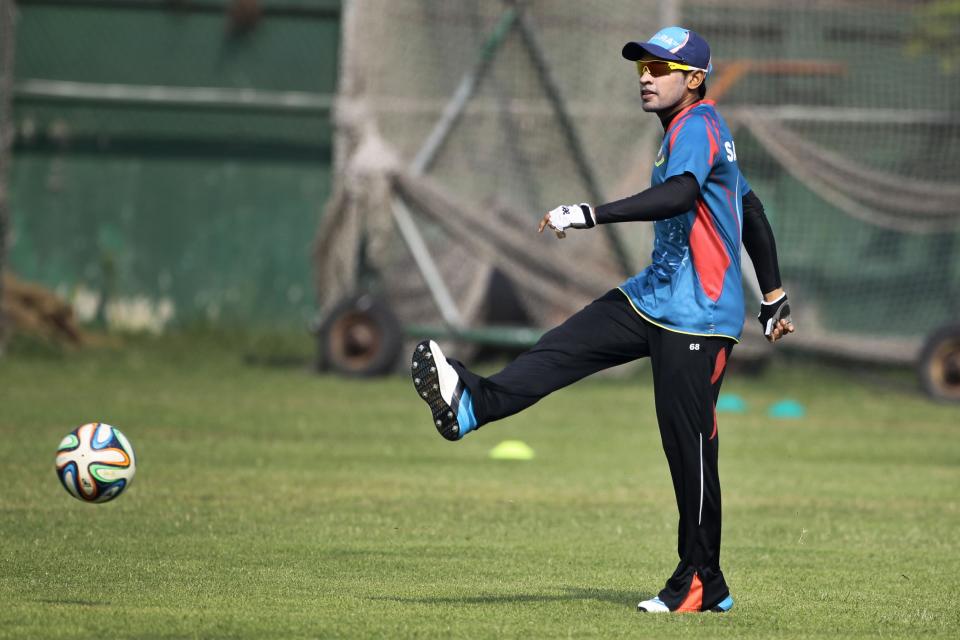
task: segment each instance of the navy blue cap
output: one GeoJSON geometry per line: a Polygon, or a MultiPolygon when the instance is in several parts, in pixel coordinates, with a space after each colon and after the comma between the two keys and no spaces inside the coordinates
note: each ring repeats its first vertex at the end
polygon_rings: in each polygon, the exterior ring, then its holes
{"type": "Polygon", "coordinates": [[[622,48],[622,56],[627,59],[635,61],[640,59],[646,54],[651,55],[658,59],[677,62],[709,71],[712,70],[710,48],[706,41],[695,32],[681,27],[674,26],[662,29],[646,42],[631,41],[622,48]]]}

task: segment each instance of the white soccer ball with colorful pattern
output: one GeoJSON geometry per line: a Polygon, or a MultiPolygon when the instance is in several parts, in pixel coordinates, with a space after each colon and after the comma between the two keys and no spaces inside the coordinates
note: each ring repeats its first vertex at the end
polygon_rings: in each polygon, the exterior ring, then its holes
{"type": "Polygon", "coordinates": [[[100,503],[110,501],[117,497],[130,485],[136,470],[134,451],[126,437],[116,428],[104,423],[89,423],[78,428],[63,438],[58,448],[56,459],[56,470],[61,483],[71,495],[83,501],[100,503]]]}

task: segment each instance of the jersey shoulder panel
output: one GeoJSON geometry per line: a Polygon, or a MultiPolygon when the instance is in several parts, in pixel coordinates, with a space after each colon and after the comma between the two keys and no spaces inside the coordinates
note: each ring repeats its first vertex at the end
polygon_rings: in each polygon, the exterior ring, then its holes
{"type": "Polygon", "coordinates": [[[694,175],[702,187],[719,156],[721,142],[719,128],[708,113],[698,107],[683,115],[666,133],[665,145],[668,160],[663,179],[686,173],[694,175]]]}

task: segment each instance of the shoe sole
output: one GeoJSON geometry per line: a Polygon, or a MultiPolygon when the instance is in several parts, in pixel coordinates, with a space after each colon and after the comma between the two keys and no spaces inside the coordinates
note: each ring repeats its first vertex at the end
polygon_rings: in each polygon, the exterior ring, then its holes
{"type": "Polygon", "coordinates": [[[440,391],[439,380],[436,364],[429,346],[429,341],[421,341],[414,350],[411,365],[411,375],[416,391],[421,398],[430,408],[435,428],[441,436],[450,441],[457,441],[460,437],[460,429],[455,411],[444,400],[440,391]]]}

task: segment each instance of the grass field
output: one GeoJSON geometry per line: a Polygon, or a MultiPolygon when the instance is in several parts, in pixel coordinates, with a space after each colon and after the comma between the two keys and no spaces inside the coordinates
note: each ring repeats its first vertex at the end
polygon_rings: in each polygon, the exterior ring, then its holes
{"type": "Polygon", "coordinates": [[[0,508],[0,638],[272,638],[545,637],[748,638],[957,637],[960,620],[960,409],[929,403],[893,378],[861,382],[857,374],[800,364],[775,367],[760,379],[730,375],[724,389],[746,399],[747,414],[720,416],[724,516],[723,566],[737,603],[731,614],[640,615],[635,602],[656,592],[675,565],[675,503],[657,433],[648,378],[588,380],[552,396],[531,410],[451,444],[439,438],[405,377],[364,383],[311,375],[301,369],[246,365],[231,342],[166,337],[72,354],[17,354],[0,362],[0,454],[6,475],[0,508]],[[83,505],[60,488],[53,470],[54,449],[62,436],[82,422],[107,421],[123,429],[138,451],[138,476],[129,492],[109,505],[83,505]],[[537,453],[531,462],[492,461],[486,454],[508,437],[524,439],[537,453]],[[806,404],[807,418],[787,421],[766,419],[767,406],[786,396],[806,404]]]}

